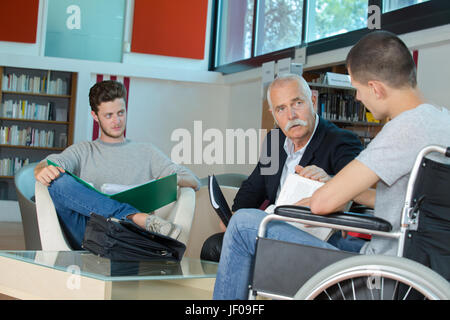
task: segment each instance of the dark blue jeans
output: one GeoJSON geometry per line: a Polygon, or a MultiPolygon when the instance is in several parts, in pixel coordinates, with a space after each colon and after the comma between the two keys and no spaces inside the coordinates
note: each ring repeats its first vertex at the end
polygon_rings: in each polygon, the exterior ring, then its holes
{"type": "Polygon", "coordinates": [[[118,219],[125,219],[128,215],[140,212],[129,204],[119,202],[109,198],[89,188],[85,187],[68,174],[61,173],[60,177],[54,180],[48,188],[48,190],[52,199],[63,230],[71,247],[75,250],[80,250],[87,222],[92,212],[107,217],[114,217],[118,219]]]}

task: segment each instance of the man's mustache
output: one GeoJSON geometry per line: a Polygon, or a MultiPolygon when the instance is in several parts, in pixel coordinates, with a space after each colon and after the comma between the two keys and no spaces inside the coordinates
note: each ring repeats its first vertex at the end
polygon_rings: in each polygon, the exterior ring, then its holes
{"type": "Polygon", "coordinates": [[[297,125],[302,126],[307,126],[307,122],[303,120],[299,119],[295,119],[288,122],[285,127],[285,132],[289,131],[292,127],[297,125]]]}

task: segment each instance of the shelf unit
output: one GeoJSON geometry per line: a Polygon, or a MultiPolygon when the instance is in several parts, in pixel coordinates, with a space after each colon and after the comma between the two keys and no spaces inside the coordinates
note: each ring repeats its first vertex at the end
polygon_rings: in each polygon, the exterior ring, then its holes
{"type": "Polygon", "coordinates": [[[361,102],[356,101],[355,97],[356,93],[356,89],[352,87],[336,86],[323,83],[324,75],[328,72],[347,74],[345,65],[338,65],[319,69],[304,71],[303,76],[308,83],[313,93],[318,96],[318,100],[316,108],[316,112],[324,118],[334,123],[339,127],[352,131],[359,137],[364,147],[374,138],[384,125],[385,121],[373,121],[369,110],[367,110],[361,102]],[[328,102],[328,114],[325,106],[328,102]],[[327,100],[330,96],[331,100],[327,100]]]}
{"type": "Polygon", "coordinates": [[[60,152],[73,143],[75,107],[75,101],[77,89],[77,73],[62,71],[0,66],[0,186],[0,200],[17,200],[14,185],[14,174],[23,164],[40,161],[49,154],[60,152]]]}

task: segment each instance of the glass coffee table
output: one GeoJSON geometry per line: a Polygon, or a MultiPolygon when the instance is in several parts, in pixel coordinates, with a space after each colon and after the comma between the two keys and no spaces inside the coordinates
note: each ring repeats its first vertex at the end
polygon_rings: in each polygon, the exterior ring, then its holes
{"type": "Polygon", "coordinates": [[[163,300],[182,299],[192,300],[203,299],[211,299],[217,270],[217,263],[184,257],[180,262],[168,261],[152,261],[130,262],[112,261],[92,254],[86,251],[61,251],[57,252],[41,251],[0,251],[0,293],[9,296],[20,299],[159,299],[163,300]]]}

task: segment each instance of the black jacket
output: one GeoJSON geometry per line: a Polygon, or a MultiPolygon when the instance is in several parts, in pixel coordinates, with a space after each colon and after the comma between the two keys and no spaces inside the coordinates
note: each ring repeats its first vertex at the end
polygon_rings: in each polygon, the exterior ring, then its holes
{"type": "MultiPolygon", "coordinates": [[[[360,141],[356,135],[347,130],[341,129],[323,118],[319,117],[319,124],[299,164],[304,167],[310,165],[315,165],[323,169],[330,175],[336,174],[359,154],[363,148],[360,141]]],[[[282,172],[287,155],[284,149],[284,144],[286,137],[281,129],[273,129],[268,134],[266,138],[268,154],[270,158],[270,151],[275,130],[278,130],[279,142],[279,162],[278,169],[275,174],[269,175],[261,175],[261,169],[266,170],[272,163],[263,164],[268,161],[259,161],[256,167],[247,180],[243,182],[234,200],[232,211],[236,211],[242,208],[259,208],[265,200],[269,200],[269,204],[274,204],[282,172]]]]}

